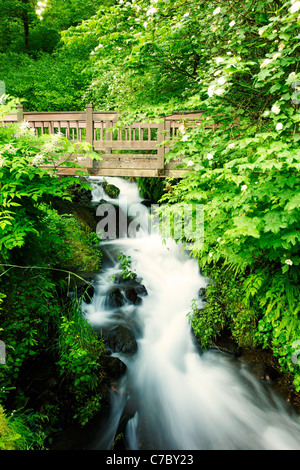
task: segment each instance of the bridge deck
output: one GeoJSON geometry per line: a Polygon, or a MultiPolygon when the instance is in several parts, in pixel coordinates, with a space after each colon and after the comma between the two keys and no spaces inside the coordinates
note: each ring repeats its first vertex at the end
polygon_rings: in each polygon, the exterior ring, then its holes
{"type": "MultiPolygon", "coordinates": [[[[114,176],[121,176],[180,177],[184,170],[176,169],[180,163],[180,160],[165,164],[165,154],[169,151],[171,143],[167,145],[161,144],[165,141],[171,141],[178,136],[180,125],[191,125],[200,119],[201,113],[185,113],[168,116],[151,123],[147,122],[137,122],[120,128],[116,127],[119,115],[115,112],[102,112],[94,111],[92,105],[88,105],[85,111],[79,112],[24,112],[23,107],[19,106],[17,112],[5,117],[3,124],[7,125],[25,120],[35,129],[37,135],[50,134],[61,132],[73,142],[89,142],[95,151],[100,153],[102,160],[98,161],[82,156],[80,160],[80,166],[93,175],[114,176]]],[[[59,173],[65,175],[74,173],[74,169],[64,166],[60,166],[59,173]]]]}

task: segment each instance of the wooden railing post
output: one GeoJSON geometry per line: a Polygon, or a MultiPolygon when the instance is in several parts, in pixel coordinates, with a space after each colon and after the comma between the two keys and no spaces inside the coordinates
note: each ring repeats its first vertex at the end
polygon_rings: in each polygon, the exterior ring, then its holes
{"type": "Polygon", "coordinates": [[[93,105],[91,104],[87,104],[86,109],[86,141],[93,145],[94,136],[93,121],[93,105]]]}
{"type": "MultiPolygon", "coordinates": [[[[94,133],[93,112],[93,105],[91,104],[87,104],[86,109],[86,141],[92,145],[93,147],[94,139],[94,133]]],[[[86,158],[86,167],[89,168],[93,168],[93,159],[90,158],[86,158]]]]}
{"type": "Polygon", "coordinates": [[[17,122],[22,122],[24,119],[24,112],[23,105],[17,105],[17,122]]]}
{"type": "Polygon", "coordinates": [[[158,123],[157,138],[157,142],[158,146],[157,150],[158,166],[158,172],[159,174],[163,173],[164,167],[164,158],[165,152],[164,145],[160,145],[165,139],[164,130],[165,132],[165,118],[164,121],[158,123]]]}

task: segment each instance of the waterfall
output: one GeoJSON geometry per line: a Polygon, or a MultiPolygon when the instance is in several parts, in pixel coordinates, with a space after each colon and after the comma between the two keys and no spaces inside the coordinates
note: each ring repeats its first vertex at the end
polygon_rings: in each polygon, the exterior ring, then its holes
{"type": "MultiPolygon", "coordinates": [[[[121,324],[126,326],[134,333],[138,351],[133,355],[114,352],[127,366],[126,376],[120,384],[122,392],[112,403],[112,418],[105,430],[112,435],[95,444],[95,448],[111,445],[120,415],[129,399],[134,402],[135,412],[126,425],[125,436],[127,449],[177,450],[181,449],[218,450],[244,450],[265,449],[269,450],[300,449],[300,419],[278,395],[255,377],[243,362],[215,351],[199,352],[194,342],[188,318],[192,300],[198,297],[199,288],[207,286],[207,281],[201,274],[196,260],[191,258],[171,239],[164,244],[157,233],[147,233],[147,213],[135,238],[127,237],[101,242],[101,248],[104,253],[103,269],[96,276],[94,300],[83,308],[87,317],[94,329],[109,328],[121,324]],[[121,271],[117,255],[119,250],[131,257],[132,267],[141,278],[148,293],[138,305],[125,303],[116,308],[106,307],[105,298],[112,285],[112,276],[121,271]]],[[[106,178],[121,189],[118,201],[122,210],[142,201],[135,183],[119,178],[106,178]]],[[[94,177],[90,179],[94,188],[93,197],[94,203],[106,198],[100,184],[101,178],[94,177]]]]}

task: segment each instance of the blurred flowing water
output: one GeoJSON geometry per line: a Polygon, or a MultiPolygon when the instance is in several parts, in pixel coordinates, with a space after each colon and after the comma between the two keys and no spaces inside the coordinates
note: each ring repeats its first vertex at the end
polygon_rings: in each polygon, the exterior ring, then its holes
{"type": "Polygon", "coordinates": [[[200,274],[197,262],[170,239],[164,244],[157,233],[149,233],[148,213],[142,202],[136,183],[119,178],[105,178],[122,190],[118,199],[110,200],[103,192],[101,178],[91,177],[94,204],[104,199],[118,205],[124,212],[134,204],[140,204],[139,231],[118,239],[101,242],[101,250],[104,254],[103,268],[95,279],[95,293],[91,303],[84,306],[84,311],[91,325],[97,330],[123,324],[131,330],[137,342],[137,351],[133,356],[114,352],[127,366],[127,371],[118,384],[119,393],[111,392],[111,413],[104,428],[95,437],[90,446],[94,449],[111,449],[120,419],[129,402],[133,405],[134,410],[126,425],[124,433],[127,449],[173,450],[209,450],[300,449],[300,419],[286,403],[267,386],[256,378],[242,362],[216,351],[199,352],[195,344],[188,319],[192,299],[198,298],[199,288],[207,286],[207,280],[200,274]],[[139,305],[125,304],[117,308],[107,307],[105,301],[114,274],[120,272],[120,265],[117,256],[120,251],[131,256],[132,267],[140,277],[148,292],[139,305]]]}

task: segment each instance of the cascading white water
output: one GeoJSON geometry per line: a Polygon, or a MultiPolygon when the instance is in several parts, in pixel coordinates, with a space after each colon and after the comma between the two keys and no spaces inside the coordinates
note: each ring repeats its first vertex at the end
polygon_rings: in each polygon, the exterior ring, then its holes
{"type": "MultiPolygon", "coordinates": [[[[194,343],[187,315],[191,308],[191,301],[198,296],[199,288],[207,286],[207,281],[201,276],[196,260],[190,258],[172,240],[164,244],[156,233],[147,233],[147,219],[135,238],[127,238],[102,242],[101,247],[105,251],[108,262],[96,278],[96,289],[92,304],[85,305],[85,312],[91,324],[98,329],[109,325],[126,324],[135,333],[138,349],[133,357],[115,353],[127,366],[127,374],[121,396],[116,398],[111,421],[107,426],[107,432],[111,432],[111,437],[104,440],[109,449],[120,417],[129,395],[135,404],[136,411],[132,419],[128,421],[125,433],[129,449],[181,450],[206,449],[300,449],[300,419],[287,406],[284,401],[252,375],[244,364],[216,351],[210,351],[200,354],[194,343]],[[133,267],[142,278],[148,292],[140,305],[124,305],[116,310],[105,306],[105,296],[111,285],[111,276],[120,270],[116,255],[119,251],[131,256],[133,267]]],[[[120,178],[106,178],[121,189],[120,206],[124,207],[141,201],[136,184],[120,178]]],[[[95,188],[93,194],[94,200],[107,199],[95,178],[90,180],[95,188]]]]}

